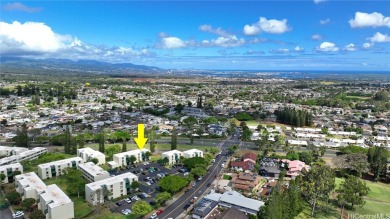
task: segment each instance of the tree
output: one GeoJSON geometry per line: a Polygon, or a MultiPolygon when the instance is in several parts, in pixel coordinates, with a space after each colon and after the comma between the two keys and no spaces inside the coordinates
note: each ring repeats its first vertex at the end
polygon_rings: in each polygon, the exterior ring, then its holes
{"type": "Polygon", "coordinates": [[[202,108],[203,106],[203,102],[202,104],[203,98],[203,96],[201,95],[198,96],[197,104],[197,108],[202,108]]]}
{"type": "Polygon", "coordinates": [[[352,153],[350,154],[346,154],[333,158],[333,162],[337,168],[349,170],[347,171],[350,173],[356,174],[358,177],[362,177],[362,173],[364,173],[368,172],[369,168],[368,158],[366,154],[360,153],[352,153]]]}
{"type": "Polygon", "coordinates": [[[140,217],[145,215],[152,211],[152,208],[147,202],[140,200],[134,203],[132,207],[133,213],[134,214],[140,216],[140,217]]]}
{"type": "Polygon", "coordinates": [[[137,161],[137,158],[133,155],[132,154],[129,158],[129,162],[130,161],[132,165],[137,161]]]}
{"type": "Polygon", "coordinates": [[[219,150],[217,147],[212,147],[214,148],[210,148],[209,153],[213,155],[213,156],[220,151],[219,150]]]}
{"type": "MultiPolygon", "coordinates": [[[[345,181],[340,184],[340,188],[336,191],[339,193],[338,202],[341,203],[349,203],[351,204],[351,208],[354,209],[354,206],[357,205],[361,207],[365,204],[364,197],[365,196],[367,196],[370,189],[367,186],[365,182],[363,182],[356,177],[351,175],[349,175],[345,180],[345,181]]],[[[342,208],[344,207],[343,205],[342,208]]]]}
{"type": "Polygon", "coordinates": [[[148,141],[150,146],[150,150],[153,154],[155,151],[156,139],[160,138],[159,137],[154,130],[150,130],[150,132],[148,134],[148,141]]]}
{"type": "Polygon", "coordinates": [[[78,134],[80,135],[76,135],[78,136],[76,137],[79,148],[84,148],[85,142],[85,138],[84,134],[78,134]]]}
{"type": "Polygon", "coordinates": [[[311,207],[312,208],[311,212],[311,216],[314,216],[318,201],[323,198],[329,197],[329,193],[334,189],[335,183],[335,177],[333,171],[327,166],[318,164],[313,166],[311,170],[304,176],[301,185],[301,191],[304,197],[311,207]]]}
{"type": "Polygon", "coordinates": [[[374,173],[375,179],[377,181],[382,177],[386,177],[387,166],[387,162],[389,158],[390,154],[388,150],[386,148],[382,147],[370,147],[367,154],[368,158],[368,162],[370,163],[371,172],[374,173]]]}
{"type": "Polygon", "coordinates": [[[286,158],[290,160],[299,160],[299,154],[295,152],[291,152],[291,151],[287,153],[286,158]]]}
{"type": "Polygon", "coordinates": [[[194,157],[186,159],[183,162],[184,165],[190,170],[191,170],[197,166],[200,165],[206,166],[207,164],[205,159],[201,157],[194,157]]]}
{"type": "Polygon", "coordinates": [[[96,165],[96,164],[100,163],[99,162],[98,158],[92,158],[91,161],[92,162],[96,165]]]}
{"type": "Polygon", "coordinates": [[[193,134],[195,133],[191,132],[189,138],[190,136],[190,144],[193,144],[195,138],[193,134]]]}
{"type": "Polygon", "coordinates": [[[146,160],[149,160],[152,155],[152,153],[148,151],[146,152],[145,153],[146,160]]]}
{"type": "Polygon", "coordinates": [[[140,187],[141,184],[137,181],[133,181],[131,184],[131,188],[134,190],[135,190],[140,187]]]}
{"type": "Polygon", "coordinates": [[[299,160],[306,163],[307,164],[311,164],[313,161],[313,157],[311,153],[306,151],[302,152],[300,152],[298,153],[299,157],[299,160]]]}
{"type": "Polygon", "coordinates": [[[19,193],[15,191],[13,191],[11,192],[7,194],[6,193],[6,197],[10,203],[10,204],[17,205],[21,202],[21,197],[19,193]]]}
{"type": "Polygon", "coordinates": [[[173,129],[171,139],[171,150],[176,150],[177,148],[177,134],[175,129],[173,129]]]}
{"type": "Polygon", "coordinates": [[[239,114],[238,112],[235,118],[240,121],[245,121],[252,120],[252,118],[249,114],[241,112],[239,114]]]}
{"type": "Polygon", "coordinates": [[[18,128],[16,132],[16,136],[12,139],[15,141],[17,147],[25,147],[30,148],[30,140],[28,136],[28,132],[27,125],[24,123],[21,128],[21,129],[18,128]]]}
{"type": "Polygon", "coordinates": [[[166,157],[164,157],[161,161],[162,165],[164,165],[164,166],[168,164],[169,163],[169,159],[166,157]]]}
{"type": "Polygon", "coordinates": [[[105,152],[105,132],[103,128],[101,132],[100,131],[99,142],[99,151],[103,153],[105,152]]]}
{"type": "Polygon", "coordinates": [[[200,177],[204,176],[207,172],[206,168],[205,168],[202,166],[198,166],[196,167],[191,169],[191,173],[195,176],[200,177]]]}
{"type": "Polygon", "coordinates": [[[105,153],[108,157],[109,160],[111,160],[114,154],[120,153],[122,150],[121,146],[119,145],[113,145],[105,149],[105,153]]]}
{"type": "Polygon", "coordinates": [[[32,219],[44,219],[46,218],[42,211],[38,209],[37,209],[33,211],[29,214],[29,218],[32,219]]]}
{"type": "Polygon", "coordinates": [[[164,191],[171,193],[169,194],[174,194],[179,191],[188,184],[188,181],[181,177],[176,175],[171,175],[163,178],[158,182],[158,186],[164,191]]]}
{"type": "Polygon", "coordinates": [[[4,181],[6,177],[6,175],[2,173],[0,173],[0,190],[4,189],[3,188],[4,181]]]}
{"type": "Polygon", "coordinates": [[[2,119],[0,122],[1,125],[6,126],[8,122],[6,119],[2,119]]]}
{"type": "Polygon", "coordinates": [[[67,154],[71,154],[71,136],[69,127],[67,124],[65,131],[63,141],[64,148],[64,152],[67,154]]]}
{"type": "Polygon", "coordinates": [[[175,110],[176,111],[180,114],[183,109],[184,109],[184,105],[183,105],[180,103],[176,105],[175,110]]]}
{"type": "Polygon", "coordinates": [[[388,91],[382,90],[380,91],[376,93],[375,92],[374,99],[374,100],[379,101],[387,101],[389,98],[389,93],[387,92],[388,91]]]}
{"type": "Polygon", "coordinates": [[[156,193],[155,200],[156,202],[161,205],[165,203],[167,201],[172,199],[172,195],[170,193],[166,192],[161,192],[157,194],[156,193]]]}
{"type": "Polygon", "coordinates": [[[191,127],[195,124],[197,123],[197,119],[193,116],[191,116],[187,117],[187,118],[183,120],[183,122],[186,126],[191,127]]]}
{"type": "Polygon", "coordinates": [[[35,204],[36,200],[33,198],[28,198],[24,199],[21,203],[21,205],[24,209],[26,211],[30,212],[31,209],[34,204],[35,204]]]}
{"type": "Polygon", "coordinates": [[[360,153],[367,153],[368,151],[368,149],[358,146],[350,145],[348,146],[339,148],[339,154],[343,154],[360,153]]]}
{"type": "Polygon", "coordinates": [[[80,195],[80,194],[84,194],[86,181],[82,178],[82,173],[80,170],[71,168],[68,168],[64,170],[65,178],[66,178],[68,187],[67,186],[67,191],[69,194],[76,195],[76,193],[79,199],[80,195]]]}

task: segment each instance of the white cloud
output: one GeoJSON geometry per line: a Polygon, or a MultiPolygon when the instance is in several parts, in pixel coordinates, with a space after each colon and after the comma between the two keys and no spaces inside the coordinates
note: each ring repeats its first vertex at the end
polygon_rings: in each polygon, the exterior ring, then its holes
{"type": "Polygon", "coordinates": [[[390,28],[390,17],[384,17],[381,13],[375,12],[374,12],[370,14],[362,12],[356,12],[355,14],[355,18],[350,20],[349,21],[350,26],[353,28],[372,27],[379,27],[383,26],[388,27],[390,28]]]}
{"type": "Polygon", "coordinates": [[[42,8],[29,7],[23,4],[18,2],[13,2],[15,3],[9,3],[5,4],[2,8],[5,10],[10,11],[22,11],[31,13],[38,12],[42,10],[42,8]]]}
{"type": "Polygon", "coordinates": [[[204,24],[206,25],[202,25],[199,27],[199,31],[200,30],[204,32],[207,32],[215,34],[222,36],[229,36],[230,34],[221,28],[220,27],[216,28],[214,28],[210,25],[208,25],[204,24]]]}
{"type": "Polygon", "coordinates": [[[294,48],[295,53],[296,52],[303,52],[304,50],[304,48],[297,46],[294,48]]]}
{"type": "Polygon", "coordinates": [[[53,52],[66,47],[66,44],[72,41],[72,37],[65,35],[61,35],[54,33],[50,27],[43,23],[31,22],[21,23],[17,21],[11,22],[13,23],[0,22],[0,46],[2,53],[11,52],[23,51],[30,52],[53,52]]]}
{"type": "Polygon", "coordinates": [[[22,23],[15,21],[11,23],[0,22],[0,55],[6,55],[27,56],[32,55],[35,57],[50,58],[48,57],[57,58],[82,59],[92,59],[104,61],[118,62],[119,61],[129,61],[131,58],[143,56],[150,56],[154,54],[147,49],[144,48],[136,49],[124,47],[114,47],[98,46],[84,43],[76,37],[73,37],[69,35],[62,35],[54,32],[50,27],[43,23],[35,22],[30,22],[22,23]]]}
{"type": "Polygon", "coordinates": [[[363,49],[369,49],[373,47],[374,45],[374,43],[369,43],[367,42],[362,45],[363,49]]]}
{"type": "Polygon", "coordinates": [[[184,41],[177,37],[167,36],[169,37],[165,37],[161,38],[161,47],[167,49],[174,49],[186,47],[186,43],[184,41]]]}
{"type": "Polygon", "coordinates": [[[366,38],[372,42],[390,42],[390,36],[386,35],[388,34],[383,34],[379,32],[376,32],[374,36],[368,38],[366,38]]]}
{"type": "Polygon", "coordinates": [[[327,18],[323,20],[320,20],[320,24],[323,25],[327,24],[331,21],[329,20],[331,19],[327,18]]]}
{"type": "Polygon", "coordinates": [[[232,35],[227,37],[221,36],[216,39],[211,40],[207,46],[212,46],[229,47],[234,47],[243,45],[245,42],[246,41],[242,38],[238,39],[235,35],[232,35]]]}
{"type": "Polygon", "coordinates": [[[278,20],[274,19],[268,19],[264,17],[260,17],[259,21],[258,22],[251,25],[245,25],[243,29],[243,33],[246,35],[255,35],[261,33],[259,32],[264,32],[272,34],[281,34],[286,32],[290,30],[290,29],[287,24],[287,19],[278,20]]]}
{"type": "Polygon", "coordinates": [[[324,42],[319,45],[321,46],[317,46],[316,49],[317,51],[322,52],[335,52],[339,51],[339,49],[334,43],[330,42],[324,42]]]}
{"type": "Polygon", "coordinates": [[[344,47],[344,50],[349,52],[356,51],[357,50],[356,46],[352,43],[349,44],[344,47]]]}
{"type": "Polygon", "coordinates": [[[261,31],[259,26],[253,25],[246,25],[245,24],[244,29],[243,31],[245,35],[251,36],[259,34],[260,32],[261,31]]]}
{"type": "Polygon", "coordinates": [[[322,36],[318,34],[315,34],[311,36],[312,41],[313,40],[318,40],[316,41],[322,40],[322,36]]]}
{"type": "Polygon", "coordinates": [[[317,4],[328,1],[326,0],[313,0],[314,3],[317,4]]]}

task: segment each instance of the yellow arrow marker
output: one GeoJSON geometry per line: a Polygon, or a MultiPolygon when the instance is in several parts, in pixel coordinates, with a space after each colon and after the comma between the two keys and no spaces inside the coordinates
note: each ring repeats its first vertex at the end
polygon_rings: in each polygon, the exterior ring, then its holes
{"type": "Polygon", "coordinates": [[[142,150],[146,143],[148,139],[149,138],[144,138],[144,124],[138,124],[138,138],[134,138],[134,140],[139,148],[141,150],[142,150]]]}

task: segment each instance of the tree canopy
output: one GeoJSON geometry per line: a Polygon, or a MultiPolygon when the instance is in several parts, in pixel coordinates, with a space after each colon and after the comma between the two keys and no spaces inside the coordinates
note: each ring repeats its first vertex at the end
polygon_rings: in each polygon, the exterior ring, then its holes
{"type": "Polygon", "coordinates": [[[179,176],[175,175],[170,175],[172,176],[167,176],[163,178],[158,182],[158,186],[164,191],[168,192],[171,194],[175,194],[188,184],[188,181],[185,179],[179,176]]]}

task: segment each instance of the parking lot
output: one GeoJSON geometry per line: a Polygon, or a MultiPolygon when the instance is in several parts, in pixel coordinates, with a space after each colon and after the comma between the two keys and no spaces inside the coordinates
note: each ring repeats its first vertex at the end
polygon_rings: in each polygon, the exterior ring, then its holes
{"type": "MultiPolygon", "coordinates": [[[[129,172],[133,173],[138,176],[138,180],[141,185],[140,186],[137,192],[133,192],[126,197],[133,198],[131,197],[137,196],[141,200],[148,202],[149,204],[153,204],[154,199],[155,195],[159,192],[157,189],[157,183],[159,179],[158,174],[171,175],[175,174],[179,174],[182,176],[184,174],[177,171],[182,168],[181,166],[173,167],[170,169],[167,168],[158,163],[152,162],[148,163],[140,163],[135,165],[135,167],[130,168],[123,171],[119,171],[113,175],[117,175],[129,172]],[[144,197],[140,194],[146,193],[148,197],[144,197]],[[152,171],[149,170],[152,168],[152,171]]],[[[124,199],[115,202],[116,204],[115,211],[120,214],[123,209],[132,209],[132,205],[136,201],[134,197],[129,204],[124,199]]]]}

